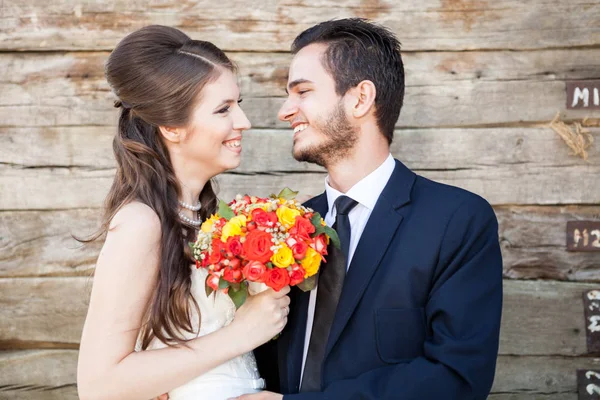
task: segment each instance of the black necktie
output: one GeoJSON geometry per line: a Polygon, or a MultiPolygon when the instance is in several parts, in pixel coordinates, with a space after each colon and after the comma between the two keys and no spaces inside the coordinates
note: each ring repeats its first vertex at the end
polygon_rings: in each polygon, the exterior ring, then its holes
{"type": "Polygon", "coordinates": [[[342,195],[335,200],[336,214],[336,221],[333,227],[337,232],[340,239],[341,250],[332,245],[328,247],[327,263],[323,264],[318,280],[317,298],[311,335],[304,370],[300,392],[321,391],[321,368],[330,330],[335,314],[346,273],[346,266],[350,244],[351,228],[348,214],[358,203],[350,198],[342,195]]]}

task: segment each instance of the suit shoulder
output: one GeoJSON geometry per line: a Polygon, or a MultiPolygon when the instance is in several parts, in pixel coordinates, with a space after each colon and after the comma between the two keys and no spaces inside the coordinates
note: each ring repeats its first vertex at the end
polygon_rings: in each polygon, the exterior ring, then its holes
{"type": "Polygon", "coordinates": [[[442,206],[449,211],[455,211],[459,208],[466,208],[473,213],[493,213],[492,207],[487,200],[479,195],[462,188],[434,181],[418,175],[417,176],[413,193],[417,200],[424,200],[429,203],[434,203],[431,205],[442,206]]]}
{"type": "Polygon", "coordinates": [[[302,204],[305,207],[313,209],[315,208],[315,204],[316,204],[321,201],[324,196],[326,196],[326,194],[325,192],[311,198],[302,204]]]}

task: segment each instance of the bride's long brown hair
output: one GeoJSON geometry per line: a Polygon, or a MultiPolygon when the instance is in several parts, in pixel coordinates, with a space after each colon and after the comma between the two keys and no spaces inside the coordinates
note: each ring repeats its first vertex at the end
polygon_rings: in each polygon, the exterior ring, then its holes
{"type": "MultiPolygon", "coordinates": [[[[154,337],[164,342],[183,342],[182,331],[192,332],[191,307],[198,307],[191,295],[191,261],[185,248],[194,231],[181,223],[178,217],[178,200],[181,190],[159,130],[159,126],[181,127],[187,125],[204,86],[218,77],[223,67],[235,73],[235,66],[223,52],[211,43],[192,39],[177,29],[153,24],[130,34],[121,41],[110,55],[105,68],[106,79],[119,99],[114,106],[120,108],[118,130],[113,142],[113,149],[117,164],[116,176],[106,199],[102,226],[97,238],[108,231],[110,222],[118,210],[124,205],[134,200],[144,203],[155,211],[161,222],[160,263],[157,286],[147,310],[141,334],[143,350],[154,337]]],[[[200,217],[204,219],[216,211],[217,199],[211,182],[207,182],[199,196],[201,204],[200,217]]]]}

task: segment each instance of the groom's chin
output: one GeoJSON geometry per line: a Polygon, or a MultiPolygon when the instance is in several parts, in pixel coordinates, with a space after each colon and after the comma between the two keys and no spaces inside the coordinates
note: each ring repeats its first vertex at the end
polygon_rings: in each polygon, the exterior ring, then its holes
{"type": "Polygon", "coordinates": [[[292,155],[295,160],[299,162],[306,162],[318,165],[324,167],[325,165],[325,160],[323,160],[321,156],[318,152],[313,149],[307,148],[309,149],[299,149],[294,147],[292,151],[292,155]]]}

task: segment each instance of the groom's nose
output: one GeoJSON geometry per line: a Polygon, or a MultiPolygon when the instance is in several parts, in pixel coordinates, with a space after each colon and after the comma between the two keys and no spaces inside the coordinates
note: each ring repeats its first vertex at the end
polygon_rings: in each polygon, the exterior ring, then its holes
{"type": "Polygon", "coordinates": [[[297,105],[288,97],[281,107],[278,113],[278,118],[282,121],[290,121],[293,117],[298,111],[297,105]]]}

